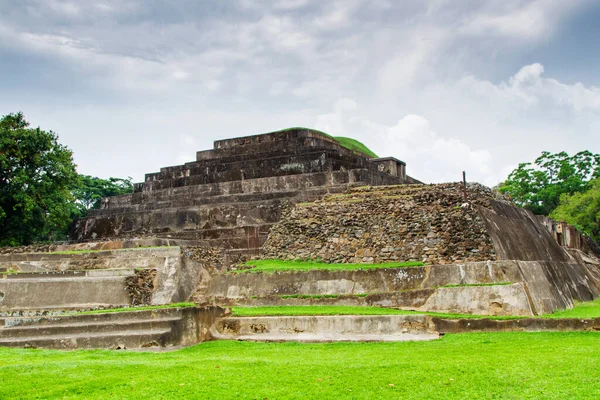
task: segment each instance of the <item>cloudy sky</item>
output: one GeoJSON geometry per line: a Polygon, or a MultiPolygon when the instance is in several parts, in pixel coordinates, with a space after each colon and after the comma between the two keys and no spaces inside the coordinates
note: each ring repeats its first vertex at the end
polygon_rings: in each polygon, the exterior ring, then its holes
{"type": "Polygon", "coordinates": [[[62,143],[73,149],[80,173],[104,177],[132,177],[141,182],[144,173],[194,160],[195,151],[211,148],[213,140],[267,132],[291,126],[303,126],[361,140],[381,156],[394,156],[407,162],[408,174],[427,182],[456,181],[466,169],[468,179],[494,186],[520,162],[533,160],[543,151],[600,151],[600,1],[370,0],[313,1],[309,0],[170,0],[71,0],[0,0],[0,115],[22,110],[32,125],[56,131],[62,143]]]}

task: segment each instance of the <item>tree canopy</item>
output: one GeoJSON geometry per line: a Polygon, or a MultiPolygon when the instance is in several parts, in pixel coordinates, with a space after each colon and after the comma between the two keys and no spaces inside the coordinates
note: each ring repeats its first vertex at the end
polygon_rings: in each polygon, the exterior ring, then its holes
{"type": "Polygon", "coordinates": [[[591,179],[600,178],[600,154],[594,154],[588,151],[582,151],[570,157],[565,151],[555,154],[545,152],[532,163],[521,163],[516,169],[511,172],[506,181],[501,184],[499,188],[500,192],[508,194],[516,204],[531,210],[535,214],[549,215],[559,204],[562,196],[585,192],[590,186],[591,179]]]}
{"type": "Polygon", "coordinates": [[[131,193],[133,189],[131,179],[111,178],[103,179],[86,175],[79,175],[74,164],[72,151],[58,142],[58,136],[53,132],[30,127],[21,112],[3,116],[0,120],[0,246],[8,245],[13,246],[42,241],[68,239],[69,228],[75,219],[84,217],[89,209],[100,208],[100,198],[131,193]]]}
{"type": "Polygon", "coordinates": [[[588,190],[570,195],[566,194],[562,194],[558,207],[549,215],[554,219],[566,222],[574,226],[591,237],[596,241],[600,241],[600,179],[596,179],[591,182],[588,190]]]}
{"type": "Polygon", "coordinates": [[[80,175],[80,183],[74,193],[83,215],[87,210],[100,208],[100,200],[105,197],[122,195],[132,193],[133,189],[132,178],[130,177],[126,179],[120,178],[115,178],[111,177],[107,179],[103,179],[86,175],[80,175]]]}
{"type": "Polygon", "coordinates": [[[19,245],[41,240],[56,239],[63,235],[68,225],[75,206],[72,190],[78,183],[78,177],[71,150],[58,143],[58,137],[53,131],[45,131],[38,128],[30,128],[22,113],[4,115],[0,121],[0,245],[19,245]]]}

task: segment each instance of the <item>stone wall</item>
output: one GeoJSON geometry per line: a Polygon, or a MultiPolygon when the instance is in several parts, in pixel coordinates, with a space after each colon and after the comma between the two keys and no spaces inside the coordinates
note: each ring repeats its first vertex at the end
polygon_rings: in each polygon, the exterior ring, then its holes
{"type": "Polygon", "coordinates": [[[490,208],[493,195],[489,189],[479,185],[468,185],[468,204],[464,204],[461,184],[442,184],[437,185],[408,185],[353,188],[347,194],[333,195],[314,202],[297,204],[282,220],[271,229],[268,239],[263,247],[262,256],[266,258],[301,259],[319,259],[326,262],[347,263],[374,263],[415,260],[433,264],[494,260],[496,256],[491,239],[476,207],[490,208]]]}

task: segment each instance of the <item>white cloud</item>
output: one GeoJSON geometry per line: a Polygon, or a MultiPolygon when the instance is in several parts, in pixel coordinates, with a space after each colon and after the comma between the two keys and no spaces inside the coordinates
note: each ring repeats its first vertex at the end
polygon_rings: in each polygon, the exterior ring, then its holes
{"type": "Polygon", "coordinates": [[[104,164],[96,159],[100,143],[89,140],[82,132],[119,141],[119,147],[108,142],[102,151],[120,162],[111,164],[110,175],[137,176],[181,160],[190,161],[195,151],[209,146],[213,139],[257,133],[316,122],[316,127],[332,134],[356,137],[382,155],[392,155],[407,161],[410,174],[427,181],[456,180],[464,168],[470,178],[493,184],[506,177],[507,171],[519,162],[535,159],[542,150],[557,151],[600,150],[600,89],[587,83],[568,82],[555,72],[579,61],[560,56],[565,49],[556,48],[556,59],[522,66],[522,60],[540,61],[528,55],[541,43],[549,45],[586,0],[427,2],[379,1],[257,0],[233,3],[181,1],[176,3],[117,0],[86,2],[51,0],[24,0],[9,6],[0,3],[0,50],[14,56],[0,61],[0,72],[9,71],[1,100],[9,112],[19,108],[32,116],[32,123],[59,130],[62,138],[73,140],[79,164],[91,168],[104,164]],[[173,145],[170,135],[183,134],[198,138],[195,144],[173,145]],[[27,67],[16,73],[11,60],[26,60],[27,67]],[[144,149],[132,153],[139,143],[144,149]]]}
{"type": "Polygon", "coordinates": [[[382,156],[393,156],[406,162],[409,175],[425,182],[434,182],[457,181],[461,179],[461,171],[465,170],[469,172],[471,180],[485,181],[491,172],[491,156],[489,151],[481,149],[472,149],[466,144],[455,138],[441,136],[432,128],[430,123],[422,116],[411,114],[402,117],[395,125],[389,126],[364,118],[355,112],[359,106],[352,99],[340,99],[334,104],[334,112],[318,116],[315,128],[337,136],[347,136],[356,138],[362,141],[382,156]]]}
{"type": "Polygon", "coordinates": [[[587,87],[580,82],[572,84],[565,84],[555,79],[543,77],[544,66],[538,63],[534,63],[523,67],[506,81],[497,84],[487,81],[478,79],[472,76],[464,78],[458,82],[457,87],[466,94],[470,94],[479,97],[486,97],[490,102],[506,104],[501,109],[507,106],[519,109],[527,109],[543,107],[552,107],[567,108],[574,112],[593,111],[600,111],[600,88],[591,86],[587,87]]]}

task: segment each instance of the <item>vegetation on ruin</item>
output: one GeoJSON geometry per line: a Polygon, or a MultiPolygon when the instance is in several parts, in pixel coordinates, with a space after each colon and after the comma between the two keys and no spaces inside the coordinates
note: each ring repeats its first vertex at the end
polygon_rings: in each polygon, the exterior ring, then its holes
{"type": "Polygon", "coordinates": [[[120,312],[143,311],[152,310],[156,310],[174,308],[179,308],[194,307],[197,305],[192,302],[182,302],[178,303],[174,303],[163,305],[157,305],[153,306],[149,305],[145,306],[136,306],[115,308],[101,309],[82,311],[73,314],[81,315],[113,313],[120,312]]]}
{"type": "Polygon", "coordinates": [[[260,316],[300,316],[323,315],[427,315],[447,319],[482,319],[503,320],[527,318],[520,316],[492,316],[465,314],[459,314],[417,311],[378,307],[374,306],[262,306],[260,307],[232,307],[233,316],[239,317],[260,316]]]}
{"type": "Polygon", "coordinates": [[[281,298],[284,299],[294,298],[305,299],[314,299],[333,298],[339,298],[340,295],[336,294],[320,294],[316,295],[300,294],[295,294],[291,295],[282,295],[281,298]]]}
{"type": "Polygon", "coordinates": [[[600,333],[596,332],[500,332],[446,335],[438,340],[423,342],[377,343],[331,343],[311,344],[289,343],[259,343],[232,341],[214,341],[175,351],[154,353],[98,350],[62,351],[0,348],[0,398],[83,398],[87,399],[156,398],[194,398],[305,399],[309,398],[332,399],[352,398],[357,399],[389,398],[418,399],[512,398],[525,399],[552,398],[593,399],[600,393],[600,356],[597,350],[600,343],[600,333]]]}
{"type": "Polygon", "coordinates": [[[243,264],[244,267],[251,267],[232,271],[230,272],[239,273],[266,272],[271,273],[277,271],[300,271],[323,270],[337,271],[346,270],[368,270],[386,268],[402,268],[423,266],[424,263],[416,261],[382,263],[376,264],[366,264],[356,263],[340,264],[326,263],[314,261],[288,260],[274,260],[250,260],[243,264]]]}
{"type": "Polygon", "coordinates": [[[115,249],[102,249],[96,250],[88,249],[74,250],[58,251],[48,252],[48,254],[56,254],[71,255],[92,253],[105,252],[109,252],[132,251],[137,251],[157,249],[168,249],[176,246],[140,246],[138,247],[125,248],[115,249]]]}
{"type": "Polygon", "coordinates": [[[378,158],[377,154],[375,153],[361,142],[355,139],[346,137],[338,136],[333,136],[325,132],[310,128],[300,127],[290,127],[281,131],[285,131],[297,129],[308,129],[312,130],[337,141],[341,146],[346,148],[354,152],[362,153],[372,158],[378,158]]]}
{"type": "MultiPolygon", "coordinates": [[[[535,318],[568,319],[566,318],[589,319],[600,318],[600,298],[594,301],[586,302],[575,302],[573,309],[558,310],[553,313],[534,317],[524,316],[491,316],[453,313],[426,312],[366,306],[273,306],[249,307],[233,307],[232,312],[234,316],[264,316],[307,315],[400,315],[423,314],[446,319],[481,319],[504,320],[514,319],[535,318]]],[[[293,298],[293,294],[287,298],[293,298]]],[[[299,295],[299,298],[306,298],[299,295]]]]}
{"type": "Polygon", "coordinates": [[[370,149],[361,142],[355,139],[344,137],[338,136],[334,137],[342,146],[351,150],[355,152],[359,152],[367,155],[373,158],[378,158],[377,154],[376,154],[370,149]]]}
{"type": "Polygon", "coordinates": [[[514,283],[512,282],[494,282],[492,283],[485,283],[463,284],[451,284],[440,286],[435,287],[438,288],[447,288],[466,287],[478,287],[497,286],[501,286],[510,285],[514,283]]]}

